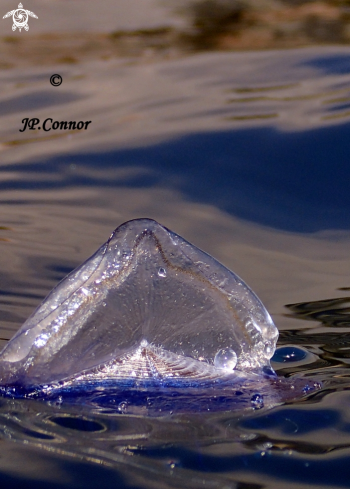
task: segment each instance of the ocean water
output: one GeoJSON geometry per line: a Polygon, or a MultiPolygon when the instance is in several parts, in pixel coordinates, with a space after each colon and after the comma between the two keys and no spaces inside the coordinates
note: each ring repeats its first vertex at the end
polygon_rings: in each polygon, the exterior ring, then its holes
{"type": "Polygon", "coordinates": [[[349,192],[350,48],[343,46],[325,46],[286,50],[178,54],[160,58],[148,52],[142,57],[97,59],[66,65],[22,66],[20,62],[0,71],[0,339],[1,348],[59,280],[92,254],[123,221],[140,217],[152,218],[184,237],[240,275],[262,300],[280,330],[279,344],[305,351],[296,361],[272,363],[280,376],[309,378],[323,383],[321,390],[297,401],[282,404],[271,409],[193,413],[147,417],[129,414],[124,405],[118,413],[60,402],[0,399],[0,482],[3,487],[99,488],[256,488],[349,487],[350,425],[349,361],[350,357],[350,201],[349,192]],[[92,121],[87,131],[20,131],[24,117],[65,121],[92,121]],[[57,72],[64,78],[61,87],[51,87],[49,77],[57,72]]]}

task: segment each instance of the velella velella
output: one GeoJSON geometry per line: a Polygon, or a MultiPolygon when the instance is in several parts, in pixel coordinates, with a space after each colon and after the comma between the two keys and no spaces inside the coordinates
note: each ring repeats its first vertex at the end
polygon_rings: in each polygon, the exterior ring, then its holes
{"type": "Polygon", "coordinates": [[[217,398],[225,406],[249,404],[255,408],[264,406],[264,395],[269,404],[294,397],[296,391],[304,393],[317,388],[314,383],[284,381],[276,377],[269,363],[277,345],[278,331],[265,307],[251,289],[236,275],[210,256],[152,219],[136,219],[120,225],[95,254],[58,284],[0,353],[0,390],[4,396],[78,399],[85,398],[98,405],[114,403],[119,406],[135,406],[139,409],[176,403],[176,398],[180,396],[182,404],[218,405],[217,398]]]}

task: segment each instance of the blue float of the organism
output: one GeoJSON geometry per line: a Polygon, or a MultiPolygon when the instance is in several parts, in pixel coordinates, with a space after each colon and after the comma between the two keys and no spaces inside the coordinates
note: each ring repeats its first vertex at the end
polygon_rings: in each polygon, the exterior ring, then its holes
{"type": "Polygon", "coordinates": [[[123,224],[115,230],[106,243],[89,259],[60,282],[0,353],[0,393],[5,396],[35,398],[88,404],[124,412],[147,414],[240,409],[248,407],[259,409],[302,396],[319,388],[319,384],[301,379],[289,380],[277,377],[270,365],[270,359],[275,351],[278,331],[265,307],[254,293],[240,278],[209,255],[153,220],[137,219],[123,224]]]}

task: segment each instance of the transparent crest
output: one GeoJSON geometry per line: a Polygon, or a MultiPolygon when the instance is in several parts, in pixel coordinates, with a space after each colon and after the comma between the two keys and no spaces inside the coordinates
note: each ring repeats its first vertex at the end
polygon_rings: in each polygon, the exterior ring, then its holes
{"type": "Polygon", "coordinates": [[[270,360],[275,350],[278,332],[263,304],[242,280],[210,256],[155,221],[147,219],[139,219],[122,224],[92,257],[65,278],[49,295],[0,354],[0,384],[40,385],[70,379],[83,381],[87,379],[153,378],[217,377],[236,372],[259,372],[270,367],[270,360]]]}

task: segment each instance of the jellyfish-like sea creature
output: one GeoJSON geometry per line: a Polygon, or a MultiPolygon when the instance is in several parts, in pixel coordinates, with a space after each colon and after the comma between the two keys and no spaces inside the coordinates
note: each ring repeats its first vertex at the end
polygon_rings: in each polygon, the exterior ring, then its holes
{"type": "Polygon", "coordinates": [[[250,406],[256,409],[301,395],[318,387],[303,381],[289,381],[277,378],[270,366],[270,360],[275,350],[278,332],[269,314],[259,299],[243,281],[213,258],[171,231],[151,219],[138,219],[125,223],[116,229],[105,244],[90,258],[59,283],[0,353],[0,391],[3,395],[17,397],[40,397],[49,399],[84,400],[96,405],[128,406],[129,411],[136,412],[171,410],[220,409],[250,406]]]}

